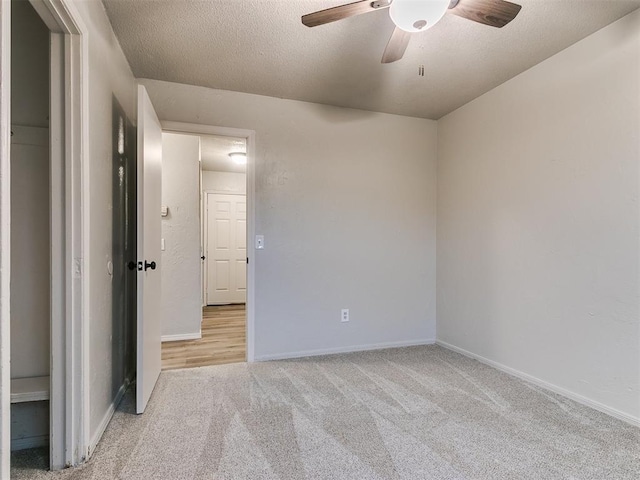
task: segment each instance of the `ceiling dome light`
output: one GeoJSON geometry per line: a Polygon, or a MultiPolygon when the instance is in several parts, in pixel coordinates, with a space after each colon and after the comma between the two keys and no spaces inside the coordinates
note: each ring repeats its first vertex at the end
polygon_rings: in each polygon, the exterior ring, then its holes
{"type": "Polygon", "coordinates": [[[418,32],[426,30],[435,25],[445,14],[450,4],[450,0],[393,0],[389,10],[389,14],[392,20],[397,27],[407,32],[418,32]]]}
{"type": "Polygon", "coordinates": [[[231,152],[233,153],[229,153],[229,156],[235,164],[242,165],[246,165],[247,163],[247,157],[245,152],[231,152]]]}

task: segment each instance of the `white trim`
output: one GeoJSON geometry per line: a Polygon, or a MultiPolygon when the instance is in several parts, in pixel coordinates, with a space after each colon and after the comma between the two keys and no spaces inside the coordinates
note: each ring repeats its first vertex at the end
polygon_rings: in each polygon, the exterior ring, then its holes
{"type": "Polygon", "coordinates": [[[14,439],[11,444],[11,451],[17,451],[27,449],[47,446],[49,443],[49,436],[45,434],[46,435],[40,435],[29,437],[22,438],[18,439],[14,439]]]}
{"type": "Polygon", "coordinates": [[[256,134],[252,130],[247,137],[247,155],[246,182],[247,210],[249,217],[247,235],[248,240],[247,245],[247,252],[249,260],[248,270],[246,306],[247,322],[247,361],[252,363],[255,359],[255,318],[256,306],[255,302],[256,284],[256,250],[253,248],[256,231],[255,227],[256,223],[256,190],[255,186],[256,172],[256,160],[257,156],[256,143],[256,134]]]}
{"type": "Polygon", "coordinates": [[[66,460],[65,454],[67,397],[65,362],[65,320],[67,313],[67,276],[65,270],[67,254],[65,224],[66,207],[65,203],[66,189],[64,108],[65,108],[64,79],[64,33],[50,33],[50,129],[50,205],[51,291],[50,314],[51,349],[50,382],[50,433],[54,438],[62,439],[49,442],[50,450],[50,469],[59,469],[64,467],[66,460]]]}
{"type": "MultiPolygon", "coordinates": [[[[91,402],[90,391],[91,373],[90,356],[90,325],[91,307],[89,298],[90,286],[90,259],[91,235],[90,222],[91,214],[90,205],[91,191],[89,135],[89,39],[84,24],[81,24],[80,32],[81,36],[75,35],[77,56],[76,60],[82,68],[76,68],[81,89],[80,103],[76,106],[79,110],[76,127],[81,129],[81,133],[76,140],[78,149],[79,161],[82,177],[79,188],[81,196],[81,221],[82,231],[80,240],[82,265],[83,269],[82,283],[80,287],[81,305],[81,312],[77,325],[79,333],[79,355],[78,368],[74,370],[81,379],[80,397],[82,402],[82,410],[80,424],[81,437],[78,443],[78,449],[82,455],[77,457],[76,462],[80,463],[89,457],[90,419],[90,408],[91,402]]],[[[71,4],[71,0],[62,0],[71,4]]],[[[79,19],[79,13],[74,18],[79,19]]]]}
{"type": "Polygon", "coordinates": [[[49,149],[49,127],[37,127],[13,124],[11,126],[11,144],[29,145],[43,147],[49,149]]]}
{"type": "Polygon", "coordinates": [[[205,257],[202,263],[201,274],[201,282],[203,293],[203,308],[208,305],[208,287],[209,263],[210,261],[208,249],[209,234],[208,229],[209,222],[208,217],[208,192],[207,192],[201,188],[201,207],[202,214],[200,227],[201,231],[201,239],[202,243],[201,250],[202,251],[201,256],[205,257]]]}
{"type": "Polygon", "coordinates": [[[162,131],[169,132],[182,133],[200,135],[212,135],[233,137],[244,138],[248,138],[249,133],[255,133],[251,130],[241,129],[236,128],[216,126],[200,124],[169,121],[161,121],[162,131]]]}
{"type": "Polygon", "coordinates": [[[432,338],[424,339],[402,341],[388,342],[332,348],[291,352],[273,354],[261,355],[255,357],[255,361],[266,361],[292,359],[297,358],[330,355],[368,351],[416,346],[432,345],[436,343],[436,340],[432,338]]]}
{"type": "Polygon", "coordinates": [[[127,382],[121,386],[114,399],[105,413],[95,433],[91,439],[89,448],[88,449],[88,455],[92,454],[101,439],[126,391],[129,385],[127,382]]]}
{"type": "Polygon", "coordinates": [[[578,394],[513,368],[504,365],[456,346],[440,340],[436,340],[436,344],[442,347],[476,360],[491,367],[556,393],[575,401],[581,404],[594,409],[630,424],[634,426],[640,427],[640,418],[630,415],[578,394]]]}
{"type": "Polygon", "coordinates": [[[164,342],[180,341],[187,340],[197,340],[202,338],[202,332],[196,332],[198,333],[180,334],[168,335],[164,335],[161,337],[161,341],[164,342]]]}
{"type": "Polygon", "coordinates": [[[209,222],[208,217],[208,201],[207,192],[202,189],[202,183],[200,196],[201,204],[200,206],[202,214],[200,227],[201,231],[201,255],[206,258],[202,261],[201,270],[201,283],[203,294],[203,308],[208,305],[208,279],[209,265],[208,242],[209,233],[208,232],[208,226],[209,222]]]}
{"type": "MultiPolygon", "coordinates": [[[[255,178],[256,138],[255,131],[251,130],[169,121],[161,121],[163,131],[181,133],[207,135],[213,135],[237,137],[247,139],[246,195],[247,199],[247,245],[253,245],[253,239],[255,235],[255,178]]],[[[247,268],[247,286],[246,307],[247,321],[246,326],[247,362],[256,361],[255,356],[255,292],[256,288],[255,275],[256,252],[255,248],[246,248],[249,261],[247,268]]]]}
{"type": "Polygon", "coordinates": [[[49,376],[41,376],[37,377],[15,378],[11,379],[11,403],[13,404],[18,403],[50,400],[50,380],[49,376]]]}
{"type": "Polygon", "coordinates": [[[201,255],[200,273],[201,307],[203,309],[206,305],[206,281],[205,276],[206,256],[205,252],[206,250],[204,240],[204,221],[206,213],[203,209],[203,199],[204,195],[203,190],[203,169],[201,156],[202,156],[201,142],[199,138],[199,190],[198,194],[199,208],[199,215],[200,213],[199,223],[200,257],[201,255]],[[205,259],[201,259],[204,255],[205,259]]]}
{"type": "Polygon", "coordinates": [[[233,195],[239,195],[246,196],[246,194],[242,192],[229,191],[214,189],[205,189],[202,191],[204,195],[209,193],[212,194],[233,195]]]}
{"type": "Polygon", "coordinates": [[[73,0],[29,0],[51,32],[51,114],[52,204],[52,227],[52,303],[51,402],[50,407],[51,443],[50,467],[56,469],[77,465],[87,459],[89,452],[89,383],[89,305],[90,189],[88,137],[89,133],[89,94],[88,31],[73,0]]]}
{"type": "Polygon", "coordinates": [[[68,188],[66,196],[67,226],[67,309],[68,315],[65,328],[67,353],[66,373],[67,377],[67,410],[65,416],[67,428],[66,465],[78,465],[88,459],[90,431],[89,412],[90,395],[89,388],[90,381],[89,348],[89,286],[90,230],[89,222],[90,210],[89,200],[90,196],[89,155],[88,143],[89,133],[89,63],[87,30],[72,0],[48,0],[58,3],[58,11],[64,9],[68,18],[62,17],[69,34],[65,35],[65,90],[69,95],[66,101],[65,143],[68,163],[66,167],[68,188]]]}
{"type": "Polygon", "coordinates": [[[10,453],[11,449],[10,428],[10,273],[11,258],[10,253],[10,105],[11,93],[10,89],[11,75],[10,67],[11,43],[11,2],[2,0],[0,4],[0,181],[0,478],[8,479],[10,475],[10,453]]]}

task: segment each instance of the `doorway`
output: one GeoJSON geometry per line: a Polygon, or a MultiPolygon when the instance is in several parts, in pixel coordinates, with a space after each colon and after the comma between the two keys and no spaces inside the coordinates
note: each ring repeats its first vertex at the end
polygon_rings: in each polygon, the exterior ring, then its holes
{"type": "MultiPolygon", "coordinates": [[[[12,0],[11,5],[11,71],[11,146],[9,160],[11,167],[11,316],[9,320],[12,332],[9,348],[11,355],[11,451],[18,451],[47,445],[38,456],[45,467],[55,469],[77,463],[84,455],[84,438],[68,434],[78,431],[84,419],[84,408],[70,409],[82,396],[84,358],[82,354],[73,359],[68,358],[67,349],[76,345],[66,334],[83,335],[82,303],[68,304],[68,299],[82,298],[87,280],[81,275],[73,286],[66,262],[84,248],[85,235],[79,228],[79,217],[84,213],[83,178],[67,178],[67,172],[84,164],[80,154],[84,135],[80,132],[79,111],[83,108],[82,92],[85,85],[79,53],[83,50],[81,31],[64,1],[52,8],[50,1],[28,2],[12,0]],[[71,388],[67,381],[70,377],[78,380],[71,388]],[[78,200],[72,205],[67,202],[71,195],[78,200]]],[[[3,454],[3,469],[9,463],[3,454]]],[[[10,43],[3,43],[3,51],[10,43]]]]}
{"type": "Polygon", "coordinates": [[[76,262],[79,274],[74,276],[70,260],[88,257],[89,249],[83,222],[88,214],[85,189],[86,177],[68,175],[85,169],[84,142],[86,135],[81,120],[86,102],[87,77],[81,76],[85,63],[87,44],[83,42],[84,27],[69,0],[43,0],[24,2],[14,0],[0,5],[1,40],[0,74],[2,78],[0,125],[2,152],[0,159],[0,206],[3,218],[10,218],[9,208],[14,220],[3,224],[0,285],[2,312],[0,328],[0,349],[2,353],[1,403],[0,476],[8,478],[12,449],[49,443],[40,460],[44,468],[59,469],[67,465],[75,465],[88,455],[85,395],[87,391],[84,342],[86,311],[85,293],[89,287],[82,263],[76,262]],[[46,359],[35,371],[34,364],[13,359],[16,368],[9,372],[10,356],[20,355],[20,341],[40,342],[46,359]],[[33,266],[27,255],[21,255],[20,249],[34,240],[46,244],[38,247],[40,258],[35,275],[27,270],[33,266]],[[21,327],[40,320],[38,331],[9,337],[9,324],[17,335],[21,327]],[[24,297],[30,297],[40,310],[36,319],[24,297]],[[38,410],[32,415],[17,415],[23,407],[38,410]],[[34,203],[31,214],[20,209],[34,203]],[[28,234],[24,245],[17,243],[34,229],[39,232],[28,234]],[[27,200],[18,198],[18,194],[29,192],[27,200]],[[14,276],[23,274],[24,285],[14,276]],[[24,170],[33,172],[34,177],[27,177],[24,170]],[[7,109],[11,99],[14,109],[7,109]],[[10,317],[9,299],[13,313],[10,317]],[[11,194],[10,182],[15,191],[11,194]]]}
{"type": "Polygon", "coordinates": [[[21,457],[20,452],[41,448],[36,455],[42,457],[45,469],[49,464],[47,447],[50,442],[50,409],[51,335],[51,255],[52,245],[50,223],[51,208],[50,159],[50,127],[49,30],[30,3],[13,0],[11,18],[12,28],[11,103],[11,286],[11,448],[14,460],[21,457]]]}
{"type": "MultiPolygon", "coordinates": [[[[214,127],[197,126],[178,124],[163,124],[165,132],[163,142],[163,268],[170,264],[175,241],[172,230],[180,221],[180,206],[184,213],[181,218],[187,217],[188,207],[170,193],[177,188],[164,182],[180,182],[179,176],[183,176],[193,162],[188,160],[190,145],[197,141],[198,169],[198,181],[195,186],[198,197],[198,291],[198,331],[184,324],[182,331],[176,331],[178,321],[168,318],[163,329],[163,369],[185,368],[246,361],[252,358],[251,343],[251,264],[247,246],[252,220],[250,206],[251,147],[253,139],[253,132],[225,129],[221,132],[214,127]],[[164,175],[174,169],[174,161],[180,161],[182,169],[179,175],[164,175]],[[176,144],[181,144],[179,159],[171,159],[176,144]]],[[[169,301],[174,292],[166,292],[163,285],[163,301],[169,301]]],[[[180,199],[185,199],[189,194],[183,193],[180,199]]],[[[180,245],[186,245],[186,238],[180,245]]]]}
{"type": "Polygon", "coordinates": [[[52,273],[54,259],[51,220],[56,214],[52,201],[52,157],[50,111],[53,90],[50,75],[50,31],[30,3],[12,0],[11,5],[11,54],[11,148],[10,153],[11,175],[11,341],[11,440],[12,462],[19,462],[25,456],[38,458],[46,469],[53,461],[48,448],[55,449],[53,441],[51,387],[52,381],[51,346],[53,292],[52,273]]]}
{"type": "Polygon", "coordinates": [[[239,305],[246,305],[247,281],[247,227],[246,172],[246,139],[241,137],[210,136],[201,136],[201,147],[202,185],[201,189],[202,205],[202,250],[204,254],[203,271],[203,281],[204,305],[213,306],[234,304],[239,305]]]}

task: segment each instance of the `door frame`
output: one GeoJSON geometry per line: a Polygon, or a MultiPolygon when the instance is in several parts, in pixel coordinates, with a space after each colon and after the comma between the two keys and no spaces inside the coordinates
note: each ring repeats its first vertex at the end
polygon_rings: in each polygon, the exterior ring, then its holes
{"type": "MultiPolygon", "coordinates": [[[[51,338],[50,438],[58,440],[50,443],[50,465],[53,470],[76,465],[89,456],[89,367],[88,363],[89,275],[89,161],[87,148],[88,130],[88,30],[72,0],[30,0],[31,4],[51,32],[50,71],[51,75],[50,134],[51,169],[51,273],[52,277],[51,338]]],[[[0,167],[0,427],[0,478],[8,478],[10,470],[10,238],[10,85],[11,25],[10,2],[2,0],[0,4],[0,167]]]]}
{"type": "Polygon", "coordinates": [[[10,474],[10,265],[11,261],[10,248],[10,135],[11,122],[10,105],[11,93],[10,88],[11,76],[10,71],[11,61],[11,3],[7,1],[0,1],[0,478],[9,478],[10,474]]]}
{"type": "Polygon", "coordinates": [[[247,317],[246,330],[247,346],[247,362],[253,362],[255,357],[255,262],[256,256],[252,240],[255,235],[255,164],[256,152],[255,131],[251,130],[171,121],[161,121],[163,131],[186,134],[213,135],[246,138],[247,148],[246,187],[247,211],[247,254],[248,258],[247,275],[246,313],[247,317]]]}

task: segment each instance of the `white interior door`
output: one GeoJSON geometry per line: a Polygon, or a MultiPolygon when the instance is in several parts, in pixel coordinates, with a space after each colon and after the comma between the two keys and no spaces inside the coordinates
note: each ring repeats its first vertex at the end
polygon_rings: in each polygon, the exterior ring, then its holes
{"type": "Polygon", "coordinates": [[[137,250],[138,262],[137,295],[137,358],[136,409],[137,413],[143,413],[158,379],[161,368],[161,317],[160,313],[161,287],[160,263],[161,253],[161,185],[162,163],[162,133],[161,126],[145,88],[139,85],[138,90],[138,181],[137,250]]]}
{"type": "Polygon", "coordinates": [[[207,300],[207,304],[214,305],[246,302],[246,261],[247,257],[246,240],[246,195],[236,194],[223,194],[207,193],[207,300]]]}

